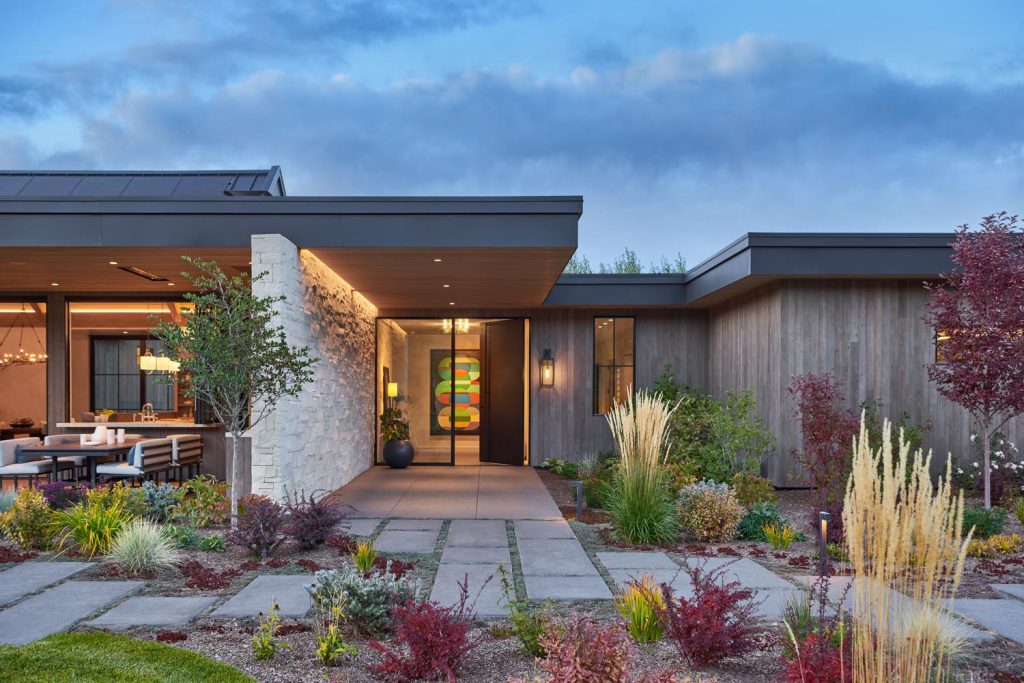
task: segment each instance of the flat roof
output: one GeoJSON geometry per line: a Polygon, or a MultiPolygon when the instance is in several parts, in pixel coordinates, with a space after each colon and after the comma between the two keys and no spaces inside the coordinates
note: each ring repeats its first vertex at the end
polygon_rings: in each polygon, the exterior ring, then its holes
{"type": "Polygon", "coordinates": [[[0,171],[0,199],[13,198],[110,198],[131,197],[136,198],[209,197],[243,195],[282,196],[286,195],[280,167],[274,166],[269,169],[251,170],[164,171],[71,171],[55,170],[33,171],[0,171]]]}

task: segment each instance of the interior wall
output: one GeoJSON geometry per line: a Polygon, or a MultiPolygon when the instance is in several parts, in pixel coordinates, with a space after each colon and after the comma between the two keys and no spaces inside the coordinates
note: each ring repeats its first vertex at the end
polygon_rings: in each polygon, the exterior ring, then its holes
{"type": "MultiPolygon", "coordinates": [[[[36,426],[42,426],[46,421],[46,362],[37,365],[13,366],[0,371],[0,423],[7,423],[14,419],[26,417],[32,418],[36,426]]],[[[32,353],[38,350],[33,328],[26,326],[23,335],[26,340],[25,350],[32,353]],[[31,340],[30,346],[27,340],[31,340]]],[[[5,348],[10,348],[16,343],[19,330],[15,329],[12,333],[5,348]]],[[[36,327],[34,331],[42,339],[46,338],[46,327],[36,327]]]]}
{"type": "MultiPolygon", "coordinates": [[[[377,389],[376,416],[382,413],[386,396],[386,387],[383,383],[383,368],[388,367],[390,375],[390,381],[398,383],[400,394],[408,389],[407,333],[394,321],[380,318],[377,322],[377,389]]],[[[377,444],[378,452],[382,445],[378,424],[378,440],[377,444]]],[[[406,407],[401,405],[403,412],[406,407]]]]}

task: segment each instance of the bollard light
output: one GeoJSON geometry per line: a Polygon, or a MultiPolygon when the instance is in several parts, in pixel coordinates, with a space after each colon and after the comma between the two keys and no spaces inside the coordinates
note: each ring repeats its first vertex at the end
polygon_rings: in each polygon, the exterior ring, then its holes
{"type": "Polygon", "coordinates": [[[819,514],[819,521],[820,527],[819,532],[819,573],[823,576],[827,574],[828,570],[827,537],[827,530],[830,519],[830,513],[822,510],[819,514]]]}
{"type": "Polygon", "coordinates": [[[575,488],[576,512],[576,519],[578,522],[582,522],[583,510],[585,500],[583,490],[583,482],[580,480],[576,480],[569,483],[575,488]]]}

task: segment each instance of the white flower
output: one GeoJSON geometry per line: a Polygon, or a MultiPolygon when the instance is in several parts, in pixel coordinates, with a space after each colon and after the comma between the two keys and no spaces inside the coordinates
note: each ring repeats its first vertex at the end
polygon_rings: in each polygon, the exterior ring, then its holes
{"type": "Polygon", "coordinates": [[[957,473],[961,475],[964,473],[962,469],[963,468],[957,468],[957,473]]]}
{"type": "Polygon", "coordinates": [[[998,465],[995,463],[991,463],[991,468],[992,470],[996,470],[998,469],[998,465]]]}
{"type": "Polygon", "coordinates": [[[977,436],[976,434],[972,434],[970,437],[970,439],[972,443],[975,442],[977,436]]]}
{"type": "Polygon", "coordinates": [[[972,463],[975,468],[978,468],[979,466],[978,462],[976,461],[972,463]]]}

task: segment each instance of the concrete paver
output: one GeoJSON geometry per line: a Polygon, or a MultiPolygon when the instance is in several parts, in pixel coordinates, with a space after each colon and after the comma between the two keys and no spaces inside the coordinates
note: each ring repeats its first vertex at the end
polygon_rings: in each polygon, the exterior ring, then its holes
{"type": "Polygon", "coordinates": [[[374,545],[378,551],[393,553],[434,553],[436,545],[439,534],[437,531],[391,530],[386,529],[378,535],[374,545]]]}
{"type": "Polygon", "coordinates": [[[508,614],[507,608],[501,603],[503,596],[497,565],[473,564],[441,564],[438,569],[429,599],[443,605],[458,605],[460,594],[459,584],[468,576],[469,601],[476,599],[475,610],[477,615],[483,617],[503,616],[508,614]]]}
{"type": "Polygon", "coordinates": [[[563,539],[522,539],[517,541],[522,567],[524,575],[547,576],[575,576],[598,575],[598,572],[578,541],[563,539]]]}
{"type": "Polygon", "coordinates": [[[953,604],[953,611],[999,634],[1020,644],[1024,644],[1024,602],[1014,599],[957,599],[953,604]]]}
{"type": "Polygon", "coordinates": [[[591,576],[547,576],[525,575],[524,579],[528,596],[532,599],[574,600],[581,599],[611,599],[612,595],[603,578],[596,574],[591,576]]]}
{"type": "Polygon", "coordinates": [[[412,530],[440,532],[443,525],[444,520],[440,519],[392,519],[384,526],[384,531],[410,531],[412,530]]]}
{"type": "Polygon", "coordinates": [[[281,616],[302,617],[309,611],[311,600],[305,587],[312,584],[313,578],[308,575],[263,575],[256,578],[212,613],[212,617],[255,617],[261,612],[266,614],[275,600],[279,605],[281,616]]]}
{"type": "Polygon", "coordinates": [[[121,629],[136,626],[180,626],[188,624],[201,612],[216,602],[217,597],[132,597],[90,622],[90,626],[112,629],[121,629]]]}
{"type": "Polygon", "coordinates": [[[598,552],[597,557],[607,569],[653,569],[676,570],[680,567],[664,552],[598,552]]]}
{"type": "Polygon", "coordinates": [[[700,563],[704,563],[705,571],[710,571],[727,566],[723,573],[723,578],[726,582],[737,581],[745,588],[770,589],[783,589],[792,588],[793,584],[772,572],[768,569],[754,561],[747,558],[736,559],[730,558],[712,557],[714,558],[688,558],[687,563],[691,566],[695,566],[700,563]]]}
{"type": "Polygon", "coordinates": [[[381,518],[350,518],[342,521],[342,526],[348,534],[355,536],[367,537],[373,534],[381,522],[381,518]]]}
{"type": "Polygon", "coordinates": [[[508,537],[505,522],[501,520],[476,520],[454,519],[450,525],[446,539],[446,546],[469,547],[508,547],[508,537]]]}
{"type": "Polygon", "coordinates": [[[29,561],[14,566],[0,573],[0,606],[11,604],[25,596],[36,592],[52,584],[67,578],[91,565],[87,562],[39,561],[29,561]]]}
{"type": "Polygon", "coordinates": [[[504,564],[506,568],[512,567],[511,556],[508,546],[502,547],[482,547],[454,546],[446,545],[442,553],[440,561],[441,564],[488,564],[493,565],[504,564]]]}
{"type": "Polygon", "coordinates": [[[657,585],[664,583],[669,585],[678,593],[687,597],[692,595],[692,584],[687,574],[681,570],[657,569],[653,570],[635,569],[610,569],[608,573],[620,590],[633,580],[641,580],[643,576],[651,576],[657,585]]]}
{"type": "Polygon", "coordinates": [[[64,631],[108,604],[143,587],[145,581],[77,581],[71,580],[44,591],[0,612],[0,643],[22,645],[53,633],[64,631]]]}
{"type": "Polygon", "coordinates": [[[992,588],[997,591],[1012,598],[1024,601],[1024,584],[991,584],[992,588]]]}
{"type": "Polygon", "coordinates": [[[518,539],[555,538],[562,538],[571,539],[575,538],[575,534],[567,522],[563,520],[521,520],[515,522],[515,534],[518,539]]]}

